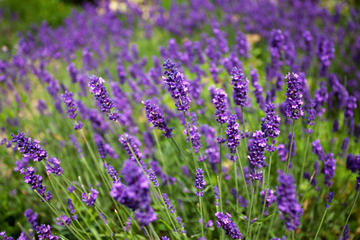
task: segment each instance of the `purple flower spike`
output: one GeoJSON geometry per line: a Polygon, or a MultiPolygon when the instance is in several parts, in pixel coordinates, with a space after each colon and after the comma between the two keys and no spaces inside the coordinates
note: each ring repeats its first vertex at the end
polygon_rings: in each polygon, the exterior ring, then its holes
{"type": "Polygon", "coordinates": [[[163,114],[159,106],[154,103],[153,101],[147,100],[142,103],[145,105],[145,111],[149,122],[153,124],[153,126],[164,132],[164,136],[167,138],[171,137],[172,135],[172,129],[168,127],[163,116],[163,114]]]}
{"type": "Polygon", "coordinates": [[[163,66],[165,70],[163,78],[163,80],[168,89],[169,92],[172,97],[176,102],[175,104],[178,110],[181,111],[187,111],[190,107],[191,99],[189,95],[189,82],[187,82],[184,78],[183,74],[182,74],[175,68],[175,64],[173,63],[168,59],[164,62],[163,66]]]}
{"type": "Polygon", "coordinates": [[[51,226],[49,225],[42,224],[39,226],[37,226],[36,231],[38,235],[39,240],[57,240],[60,238],[57,236],[52,235],[51,228],[51,226]]]}
{"type": "Polygon", "coordinates": [[[113,109],[114,107],[113,101],[111,100],[108,92],[104,86],[103,85],[105,81],[103,78],[92,75],[91,77],[90,75],[90,80],[88,85],[90,90],[90,93],[95,97],[96,101],[96,103],[100,109],[102,113],[107,113],[108,115],[109,120],[111,120],[115,121],[119,118],[119,114],[113,109]]]}
{"type": "Polygon", "coordinates": [[[66,112],[68,113],[68,117],[71,119],[75,119],[77,115],[77,106],[73,98],[73,93],[68,91],[64,91],[66,92],[63,95],[62,93],[62,97],[66,107],[66,112]]]}
{"type": "Polygon", "coordinates": [[[247,102],[248,86],[248,81],[244,74],[242,70],[236,67],[234,67],[231,74],[232,74],[232,78],[231,83],[233,86],[233,99],[235,104],[240,106],[244,108],[247,102]]]}
{"type": "Polygon", "coordinates": [[[194,184],[197,189],[201,191],[200,192],[196,192],[197,196],[202,197],[203,195],[203,191],[202,191],[204,188],[206,184],[206,181],[204,179],[204,173],[202,169],[200,168],[199,167],[196,171],[195,175],[195,179],[194,184]]]}
{"type": "Polygon", "coordinates": [[[210,87],[209,90],[211,95],[212,101],[216,109],[216,113],[215,114],[217,118],[216,117],[216,121],[222,124],[227,122],[228,118],[227,99],[227,95],[223,89],[213,88],[215,87],[210,87]]]}
{"type": "Polygon", "coordinates": [[[281,120],[279,116],[275,114],[275,106],[271,103],[266,105],[266,117],[263,119],[262,120],[261,128],[263,133],[264,133],[265,137],[274,139],[275,138],[279,136],[280,132],[279,127],[280,123],[280,119],[281,120]]]}
{"type": "Polygon", "coordinates": [[[221,212],[217,212],[215,215],[217,219],[217,227],[222,227],[225,231],[226,235],[230,236],[233,239],[242,239],[243,236],[238,228],[234,222],[232,222],[231,217],[232,216],[228,213],[225,214],[221,212]]]}
{"type": "Polygon", "coordinates": [[[92,206],[94,205],[97,198],[99,192],[96,190],[92,188],[91,189],[91,193],[87,194],[88,193],[82,193],[82,201],[86,203],[87,206],[92,206]]]}
{"type": "Polygon", "coordinates": [[[24,133],[18,132],[18,134],[17,135],[11,134],[12,138],[11,142],[16,144],[15,147],[17,149],[22,153],[24,158],[32,159],[36,162],[38,162],[42,160],[47,158],[47,152],[41,147],[40,142],[34,139],[29,138],[25,137],[24,133]]]}
{"type": "Polygon", "coordinates": [[[302,107],[303,103],[302,99],[303,95],[303,90],[304,80],[299,74],[295,73],[288,73],[286,76],[287,83],[288,87],[287,89],[286,96],[287,97],[285,102],[286,106],[286,116],[294,120],[295,120],[304,115],[304,112],[302,107]]]}
{"type": "Polygon", "coordinates": [[[54,174],[58,176],[63,174],[63,170],[60,166],[60,162],[57,158],[53,157],[50,157],[46,162],[46,170],[47,174],[53,173],[54,174]]]}
{"type": "Polygon", "coordinates": [[[249,141],[248,146],[248,156],[247,156],[252,170],[256,168],[262,168],[264,165],[265,155],[264,157],[264,152],[266,148],[267,143],[263,132],[261,131],[257,131],[253,133],[252,137],[249,141]]]}
{"type": "Polygon", "coordinates": [[[236,115],[231,115],[227,123],[227,127],[226,131],[228,147],[229,147],[231,153],[236,153],[236,149],[240,142],[239,124],[237,123],[236,118],[237,120],[236,115]]]}
{"type": "Polygon", "coordinates": [[[332,153],[328,153],[325,158],[323,171],[325,176],[325,185],[326,183],[329,187],[330,186],[332,185],[332,181],[331,181],[335,174],[336,162],[336,161],[332,153]]]}
{"type": "Polygon", "coordinates": [[[289,175],[284,174],[280,169],[278,172],[278,180],[279,184],[276,189],[277,201],[280,216],[285,222],[286,227],[289,231],[293,231],[297,229],[300,224],[300,218],[303,214],[303,210],[298,202],[297,198],[296,187],[293,177],[289,175]]]}

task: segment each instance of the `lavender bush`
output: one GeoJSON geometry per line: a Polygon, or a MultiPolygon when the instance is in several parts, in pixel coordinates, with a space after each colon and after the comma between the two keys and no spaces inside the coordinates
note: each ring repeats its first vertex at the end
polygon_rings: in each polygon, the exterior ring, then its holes
{"type": "Polygon", "coordinates": [[[0,61],[0,189],[1,194],[0,239],[303,239],[357,239],[360,186],[360,9],[346,3],[322,5],[319,1],[220,1],[194,0],[181,3],[162,1],[99,1],[97,5],[86,5],[70,14],[59,27],[52,28],[45,22],[18,36],[17,49],[0,61]]]}

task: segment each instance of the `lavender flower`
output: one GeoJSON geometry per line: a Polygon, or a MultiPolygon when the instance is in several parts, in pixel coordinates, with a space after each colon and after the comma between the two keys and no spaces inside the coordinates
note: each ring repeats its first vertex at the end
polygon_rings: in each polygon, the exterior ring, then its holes
{"type": "Polygon", "coordinates": [[[120,136],[118,140],[122,145],[128,155],[130,160],[137,161],[139,161],[145,170],[146,169],[146,165],[145,164],[142,160],[142,154],[140,150],[141,142],[136,138],[127,134],[124,134],[120,136]]]}
{"type": "Polygon", "coordinates": [[[2,231],[4,232],[0,232],[0,238],[1,236],[3,240],[14,240],[13,237],[8,237],[6,236],[6,232],[2,231]]]}
{"type": "Polygon", "coordinates": [[[285,102],[286,106],[286,116],[294,120],[295,120],[304,115],[304,112],[302,107],[303,101],[302,102],[303,92],[303,83],[304,81],[300,75],[296,73],[288,73],[286,76],[288,86],[286,96],[287,97],[285,102]]]}
{"type": "Polygon", "coordinates": [[[156,215],[150,205],[150,185],[148,180],[139,166],[133,161],[127,160],[124,164],[121,172],[127,185],[122,184],[121,182],[117,182],[113,184],[110,194],[115,200],[136,212],[134,217],[137,218],[140,224],[145,226],[156,219],[156,215]]]}
{"type": "Polygon", "coordinates": [[[161,111],[159,106],[154,103],[153,101],[147,100],[146,101],[142,103],[145,105],[145,110],[148,121],[152,123],[152,124],[160,130],[164,132],[164,136],[168,138],[172,136],[172,129],[168,128],[168,127],[163,116],[162,111],[161,111]]]}
{"type": "Polygon", "coordinates": [[[238,52],[239,56],[245,57],[245,58],[249,57],[249,49],[250,47],[245,34],[239,31],[239,32],[236,33],[236,48],[238,52]]]}
{"type": "Polygon", "coordinates": [[[199,167],[196,171],[195,175],[195,179],[194,184],[197,189],[201,191],[196,193],[196,195],[200,197],[204,196],[203,195],[203,191],[202,191],[204,188],[206,184],[206,181],[204,179],[204,173],[202,169],[200,168],[199,167]]]}
{"type": "Polygon", "coordinates": [[[147,173],[149,177],[150,181],[152,181],[154,185],[154,187],[159,187],[159,183],[155,174],[154,170],[150,168],[151,169],[148,169],[147,173]]]}
{"type": "Polygon", "coordinates": [[[105,87],[104,88],[103,84],[105,81],[103,78],[92,75],[89,79],[90,79],[88,86],[89,86],[90,92],[91,94],[95,96],[96,102],[101,111],[101,112],[106,113],[108,114],[108,118],[111,120],[115,121],[119,118],[119,114],[115,111],[113,111],[114,105],[111,99],[110,98],[109,94],[105,87]]]}
{"type": "Polygon", "coordinates": [[[75,214],[76,211],[73,204],[72,200],[69,198],[68,200],[67,198],[68,207],[71,214],[75,214]]]}
{"type": "Polygon", "coordinates": [[[41,225],[36,227],[36,231],[38,235],[39,240],[57,240],[60,238],[57,236],[52,235],[51,228],[51,226],[49,225],[41,224],[41,225]]]}
{"type": "Polygon", "coordinates": [[[320,140],[316,139],[318,140],[313,141],[312,144],[312,149],[313,153],[314,153],[318,156],[319,160],[324,161],[325,157],[325,154],[320,143],[320,140]]]}
{"type": "Polygon", "coordinates": [[[170,213],[173,214],[175,213],[175,209],[173,205],[171,204],[170,200],[165,192],[164,194],[163,192],[162,197],[167,207],[168,208],[170,213]]]}
{"type": "Polygon", "coordinates": [[[263,132],[265,137],[270,138],[275,138],[279,136],[280,132],[279,127],[280,123],[280,119],[281,120],[279,116],[275,114],[275,106],[271,103],[266,105],[266,117],[260,121],[262,121],[261,127],[262,131],[263,132]]]}
{"type": "Polygon", "coordinates": [[[265,200],[265,207],[268,208],[269,208],[271,204],[275,202],[276,200],[275,192],[271,189],[265,189],[260,192],[260,196],[262,197],[262,202],[263,204],[265,200]],[[266,200],[265,198],[266,195],[266,200]]]}
{"type": "Polygon", "coordinates": [[[46,164],[46,170],[47,174],[53,173],[54,174],[58,176],[62,174],[63,174],[63,170],[60,166],[60,162],[57,158],[53,157],[51,157],[47,159],[46,164]]]}
{"type": "Polygon", "coordinates": [[[71,223],[71,219],[65,215],[60,216],[62,217],[55,219],[57,220],[57,224],[60,226],[70,225],[71,223]]]}
{"type": "Polygon", "coordinates": [[[106,169],[109,175],[112,179],[114,183],[118,181],[119,181],[119,176],[117,172],[113,166],[107,163],[104,163],[104,167],[106,167],[106,169]]]}
{"type": "Polygon", "coordinates": [[[353,96],[349,96],[351,97],[348,97],[346,101],[346,105],[344,114],[345,118],[348,118],[349,119],[353,117],[354,113],[353,113],[354,111],[357,107],[356,98],[353,96]]]}
{"type": "Polygon", "coordinates": [[[221,212],[217,212],[215,215],[217,219],[217,227],[222,227],[225,231],[226,235],[230,236],[233,239],[242,239],[243,236],[238,228],[234,222],[232,222],[231,217],[232,216],[228,213],[224,214],[221,212]]]}
{"type": "Polygon", "coordinates": [[[231,74],[232,74],[232,78],[231,83],[233,86],[233,99],[235,104],[240,106],[244,108],[247,102],[248,86],[248,81],[241,69],[239,69],[236,67],[234,67],[231,74]]]}
{"type": "Polygon", "coordinates": [[[231,153],[236,153],[236,149],[240,142],[239,125],[236,120],[236,115],[231,115],[228,120],[227,125],[226,133],[227,137],[227,143],[231,153]]]}
{"type": "Polygon", "coordinates": [[[227,104],[227,95],[223,89],[221,89],[210,87],[212,88],[209,88],[211,94],[212,102],[214,105],[216,109],[216,113],[215,114],[217,118],[215,120],[221,124],[226,123],[228,119],[227,104]]]}
{"type": "Polygon", "coordinates": [[[329,192],[327,198],[327,202],[325,206],[325,208],[329,208],[329,206],[333,198],[334,194],[334,192],[329,192]]]}
{"type": "Polygon", "coordinates": [[[164,62],[163,66],[165,70],[164,74],[163,79],[164,82],[167,87],[170,94],[175,100],[176,101],[175,105],[179,111],[187,111],[190,107],[191,99],[189,95],[189,84],[184,78],[183,74],[182,74],[175,68],[175,64],[173,63],[168,59],[164,62]]]}
{"type": "Polygon", "coordinates": [[[75,118],[77,115],[77,106],[73,98],[73,96],[72,92],[66,91],[65,92],[62,96],[63,100],[66,106],[67,111],[69,119],[75,119],[75,118]]]}
{"type": "Polygon", "coordinates": [[[323,170],[325,177],[325,184],[327,184],[329,186],[333,185],[331,180],[334,176],[335,175],[336,161],[332,153],[328,153],[330,154],[327,154],[324,160],[324,166],[323,170]]]}
{"type": "Polygon", "coordinates": [[[260,107],[260,109],[264,109],[265,105],[265,100],[263,96],[263,90],[259,82],[257,70],[255,69],[251,69],[250,74],[252,84],[254,88],[254,90],[253,92],[255,96],[256,100],[260,107]]]}
{"type": "Polygon", "coordinates": [[[34,229],[38,226],[37,219],[38,214],[31,209],[30,208],[25,210],[24,215],[29,223],[34,229]]]}
{"type": "Polygon", "coordinates": [[[300,218],[303,214],[303,210],[297,200],[296,193],[296,186],[293,177],[289,175],[284,174],[280,169],[278,172],[278,180],[279,184],[276,189],[277,201],[280,216],[285,222],[286,228],[290,231],[294,231],[300,224],[300,218]]]}
{"type": "Polygon", "coordinates": [[[91,193],[87,194],[88,193],[82,193],[81,198],[82,196],[82,201],[86,203],[87,206],[92,206],[94,205],[97,198],[99,192],[96,189],[92,188],[91,188],[91,193]]]}
{"type": "Polygon", "coordinates": [[[187,136],[187,141],[188,143],[191,139],[192,146],[196,154],[198,152],[201,147],[200,135],[198,127],[197,119],[196,114],[192,112],[191,115],[191,123],[186,123],[188,124],[187,129],[186,127],[183,134],[187,136]],[[187,134],[187,130],[188,128],[189,132],[187,134]],[[189,141],[189,137],[190,135],[190,139],[189,141]]]}
{"type": "Polygon", "coordinates": [[[45,201],[49,201],[52,197],[52,195],[50,192],[46,192],[46,188],[43,184],[42,186],[42,180],[43,182],[42,176],[36,175],[35,176],[35,171],[33,167],[27,167],[29,168],[19,170],[21,171],[19,172],[24,175],[24,182],[30,185],[32,189],[37,191],[44,199],[45,201]]]}
{"type": "Polygon", "coordinates": [[[25,137],[24,133],[18,132],[18,134],[17,135],[11,134],[12,138],[11,143],[16,143],[15,148],[19,150],[23,155],[23,157],[34,160],[36,162],[38,162],[42,160],[47,158],[47,152],[41,147],[40,142],[34,139],[29,138],[25,137]]]}
{"type": "Polygon", "coordinates": [[[251,169],[257,168],[261,168],[263,167],[265,163],[264,162],[265,158],[264,153],[266,146],[266,140],[263,132],[261,131],[257,131],[253,133],[252,137],[249,141],[248,146],[248,155],[247,157],[249,161],[251,169]]]}

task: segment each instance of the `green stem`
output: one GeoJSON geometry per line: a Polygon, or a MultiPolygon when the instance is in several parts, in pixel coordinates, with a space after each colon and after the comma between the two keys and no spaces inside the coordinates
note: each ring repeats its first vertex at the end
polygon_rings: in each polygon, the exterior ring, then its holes
{"type": "Polygon", "coordinates": [[[206,239],[204,237],[204,222],[203,213],[202,198],[203,197],[199,196],[200,211],[201,221],[201,227],[202,239],[206,239]]]}
{"type": "Polygon", "coordinates": [[[321,228],[325,218],[328,208],[326,208],[324,212],[319,226],[317,230],[316,234],[314,238],[314,240],[316,240],[321,228]]]}
{"type": "Polygon", "coordinates": [[[302,166],[300,174],[298,181],[298,185],[299,184],[301,183],[301,179],[303,178],[304,169],[305,165],[305,163],[307,159],[306,156],[307,158],[308,144],[309,146],[310,133],[307,137],[305,150],[304,155],[303,163],[302,166]]]}
{"type": "Polygon", "coordinates": [[[293,119],[292,124],[292,129],[291,133],[292,133],[290,142],[290,146],[287,162],[287,166],[285,170],[286,175],[287,174],[290,167],[291,161],[292,148],[294,136],[294,133],[295,123],[293,119]]]}
{"type": "Polygon", "coordinates": [[[355,197],[350,211],[347,217],[345,224],[341,233],[342,235],[345,230],[346,226],[347,225],[353,210],[355,205],[360,193],[360,190],[357,190],[357,193],[355,197]]]}

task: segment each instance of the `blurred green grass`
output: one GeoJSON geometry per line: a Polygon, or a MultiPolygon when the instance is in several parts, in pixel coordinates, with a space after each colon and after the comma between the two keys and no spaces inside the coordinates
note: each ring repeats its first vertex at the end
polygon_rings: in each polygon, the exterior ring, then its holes
{"type": "Polygon", "coordinates": [[[67,16],[76,5],[70,1],[54,0],[29,0],[25,1],[21,0],[0,0],[0,44],[2,55],[6,52],[11,52],[16,44],[18,37],[18,33],[22,33],[30,30],[32,26],[37,25],[44,21],[48,22],[50,26],[54,27],[62,23],[63,19],[67,16]]]}

